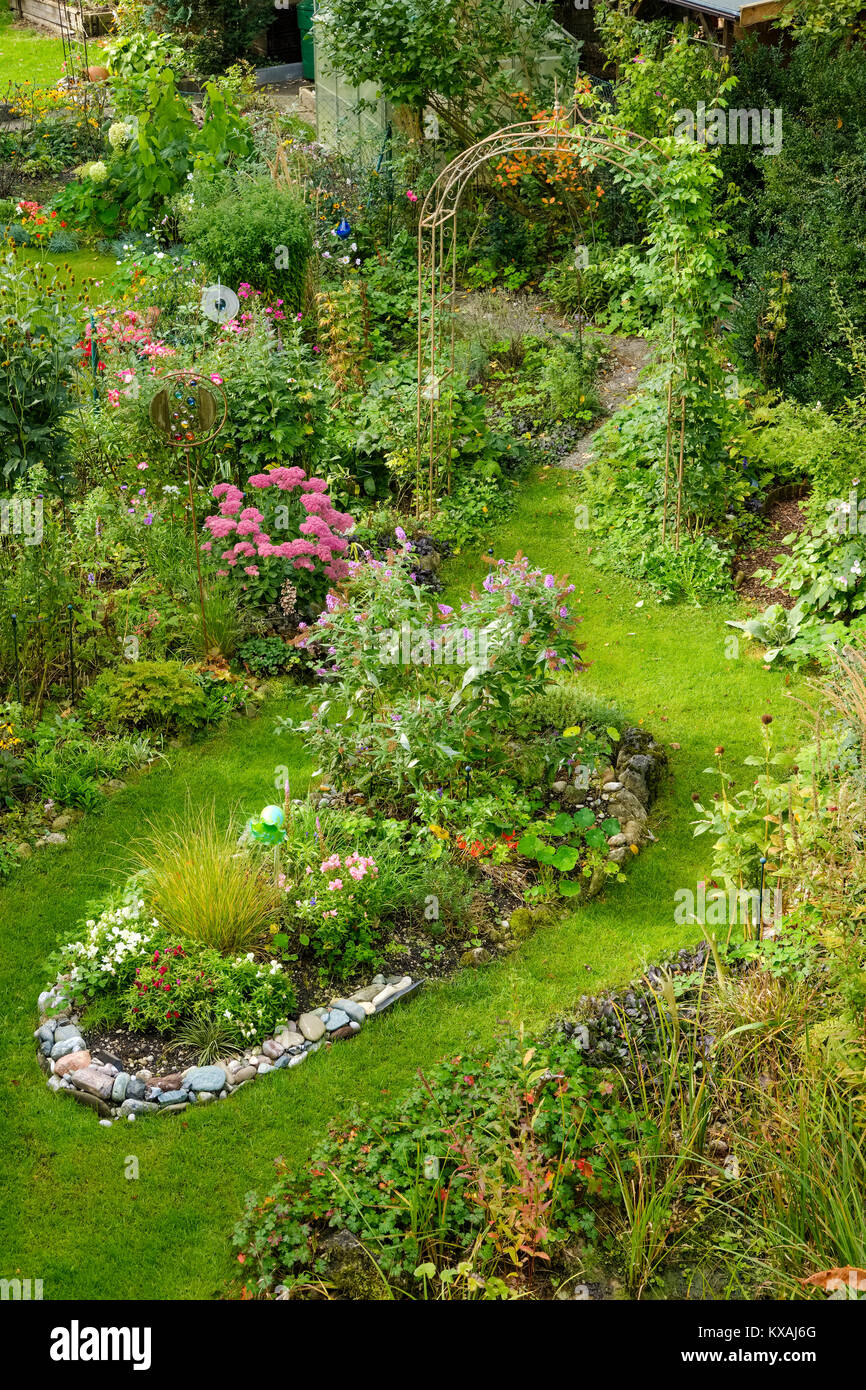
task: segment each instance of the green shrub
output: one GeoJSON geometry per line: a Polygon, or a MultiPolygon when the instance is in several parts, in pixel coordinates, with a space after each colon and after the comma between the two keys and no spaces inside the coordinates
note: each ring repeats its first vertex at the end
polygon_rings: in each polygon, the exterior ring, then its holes
{"type": "Polygon", "coordinates": [[[295,313],[301,305],[306,265],[313,242],[305,208],[294,193],[277,186],[270,178],[252,179],[226,176],[208,182],[195,184],[192,205],[182,213],[182,231],[194,257],[202,262],[210,276],[236,288],[244,283],[273,297],[283,298],[286,308],[295,313]]]}
{"type": "Polygon", "coordinates": [[[103,671],[85,695],[83,705],[92,721],[114,727],[149,728],[189,731],[204,724],[208,717],[208,701],[192,671],[176,662],[159,662],[142,661],[131,663],[115,671],[103,671]]]}
{"type": "Polygon", "coordinates": [[[251,638],[242,643],[238,650],[238,658],[249,670],[252,674],[259,676],[272,676],[285,672],[299,663],[298,653],[277,636],[267,637],[251,638]]]}
{"type": "Polygon", "coordinates": [[[213,805],[177,816],[163,826],[150,825],[150,836],[136,852],[136,859],[145,876],[147,899],[161,925],[169,932],[196,941],[202,945],[226,953],[245,951],[255,945],[279,908],[279,892],[262,870],[261,856],[252,846],[239,846],[231,823],[219,829],[213,805]]]}

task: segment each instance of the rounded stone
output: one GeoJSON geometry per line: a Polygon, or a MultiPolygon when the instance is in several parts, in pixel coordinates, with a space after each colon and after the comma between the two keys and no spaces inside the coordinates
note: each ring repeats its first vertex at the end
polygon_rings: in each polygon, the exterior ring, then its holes
{"type": "Polygon", "coordinates": [[[186,1083],[189,1089],[198,1092],[204,1091],[211,1092],[219,1092],[223,1090],[227,1081],[226,1073],[222,1067],[215,1066],[195,1067],[186,1078],[186,1083]]]}

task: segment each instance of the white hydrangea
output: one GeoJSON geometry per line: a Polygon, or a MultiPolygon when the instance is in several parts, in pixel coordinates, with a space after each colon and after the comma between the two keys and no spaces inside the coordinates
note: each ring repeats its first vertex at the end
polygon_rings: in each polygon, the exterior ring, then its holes
{"type": "Polygon", "coordinates": [[[100,184],[105,182],[108,177],[108,170],[106,164],[102,161],[94,161],[87,166],[87,174],[92,182],[100,184]]]}
{"type": "Polygon", "coordinates": [[[130,123],[123,121],[118,121],[111,124],[108,133],[108,140],[112,149],[117,149],[121,148],[129,143],[133,134],[133,128],[130,123]]]}

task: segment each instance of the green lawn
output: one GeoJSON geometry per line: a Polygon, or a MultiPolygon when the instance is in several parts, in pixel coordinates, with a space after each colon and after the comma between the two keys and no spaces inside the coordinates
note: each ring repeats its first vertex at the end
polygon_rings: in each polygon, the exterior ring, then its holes
{"type": "Polygon", "coordinates": [[[34,247],[19,247],[15,249],[15,256],[22,261],[39,262],[52,266],[58,274],[67,266],[75,278],[77,295],[81,299],[92,299],[98,304],[108,297],[108,286],[117,268],[117,261],[87,248],[75,252],[53,253],[34,247]]]}
{"type": "MultiPolygon", "coordinates": [[[[589,989],[620,981],[664,950],[700,936],[700,929],[673,925],[674,892],[705,876],[709,844],[691,835],[691,791],[704,788],[713,748],[722,743],[735,769],[759,744],[759,716],[770,711],[779,741],[795,741],[799,714],[780,675],[767,673],[755,658],[724,659],[725,611],[657,607],[628,582],[601,578],[585,558],[586,538],[571,527],[579,478],[555,473],[524,488],[513,520],[483,542],[509,558],[519,548],[544,567],[568,572],[577,585],[590,669],[584,678],[668,741],[682,746],[671,754],[674,776],[656,808],[652,824],[660,840],[631,865],[628,883],[536,935],[517,952],[487,968],[426,987],[416,998],[366,1027],[355,1042],[312,1057],[303,1067],[275,1074],[218,1108],[101,1129],[87,1110],[48,1092],[32,1053],[36,995],[48,982],[43,959],[72,929],[86,902],[108,884],[148,817],[163,815],[189,795],[256,810],[272,795],[274,768],[292,763],[292,786],[302,794],[309,770],[301,748],[274,736],[274,709],[254,722],[238,722],[205,746],[173,753],[171,769],[154,769],[112,801],[105,814],[76,826],[67,850],[35,856],[0,896],[4,941],[0,1039],[6,1172],[2,1208],[3,1273],[43,1278],[46,1299],[202,1298],[216,1295],[234,1270],[228,1239],[247,1190],[269,1186],[277,1154],[302,1163],[331,1118],[344,1116],[356,1100],[368,1105],[398,1094],[420,1067],[491,1037],[505,1019],[540,1027],[589,989]],[[126,1181],[123,1162],[130,1153],[139,1159],[140,1181],[126,1181]]],[[[469,554],[451,563],[446,578],[455,595],[483,576],[485,565],[469,554]]]]}
{"type": "Polygon", "coordinates": [[[37,86],[53,86],[63,74],[62,64],[64,59],[62,42],[34,30],[13,24],[13,17],[6,5],[6,0],[0,0],[4,7],[0,9],[0,97],[9,82],[20,83],[28,81],[37,86]]]}

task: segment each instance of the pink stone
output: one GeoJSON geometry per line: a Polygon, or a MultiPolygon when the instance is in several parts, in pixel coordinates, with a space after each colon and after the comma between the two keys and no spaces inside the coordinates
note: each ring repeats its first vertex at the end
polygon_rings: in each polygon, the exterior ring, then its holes
{"type": "Polygon", "coordinates": [[[54,1075],[61,1077],[70,1071],[89,1068],[91,1063],[91,1053],[87,1050],[80,1050],[65,1055],[55,1062],[54,1075]]]}
{"type": "Polygon", "coordinates": [[[110,1099],[113,1086],[113,1076],[105,1070],[94,1065],[90,1065],[70,1073],[69,1078],[76,1088],[87,1092],[105,1101],[110,1099]]]}

